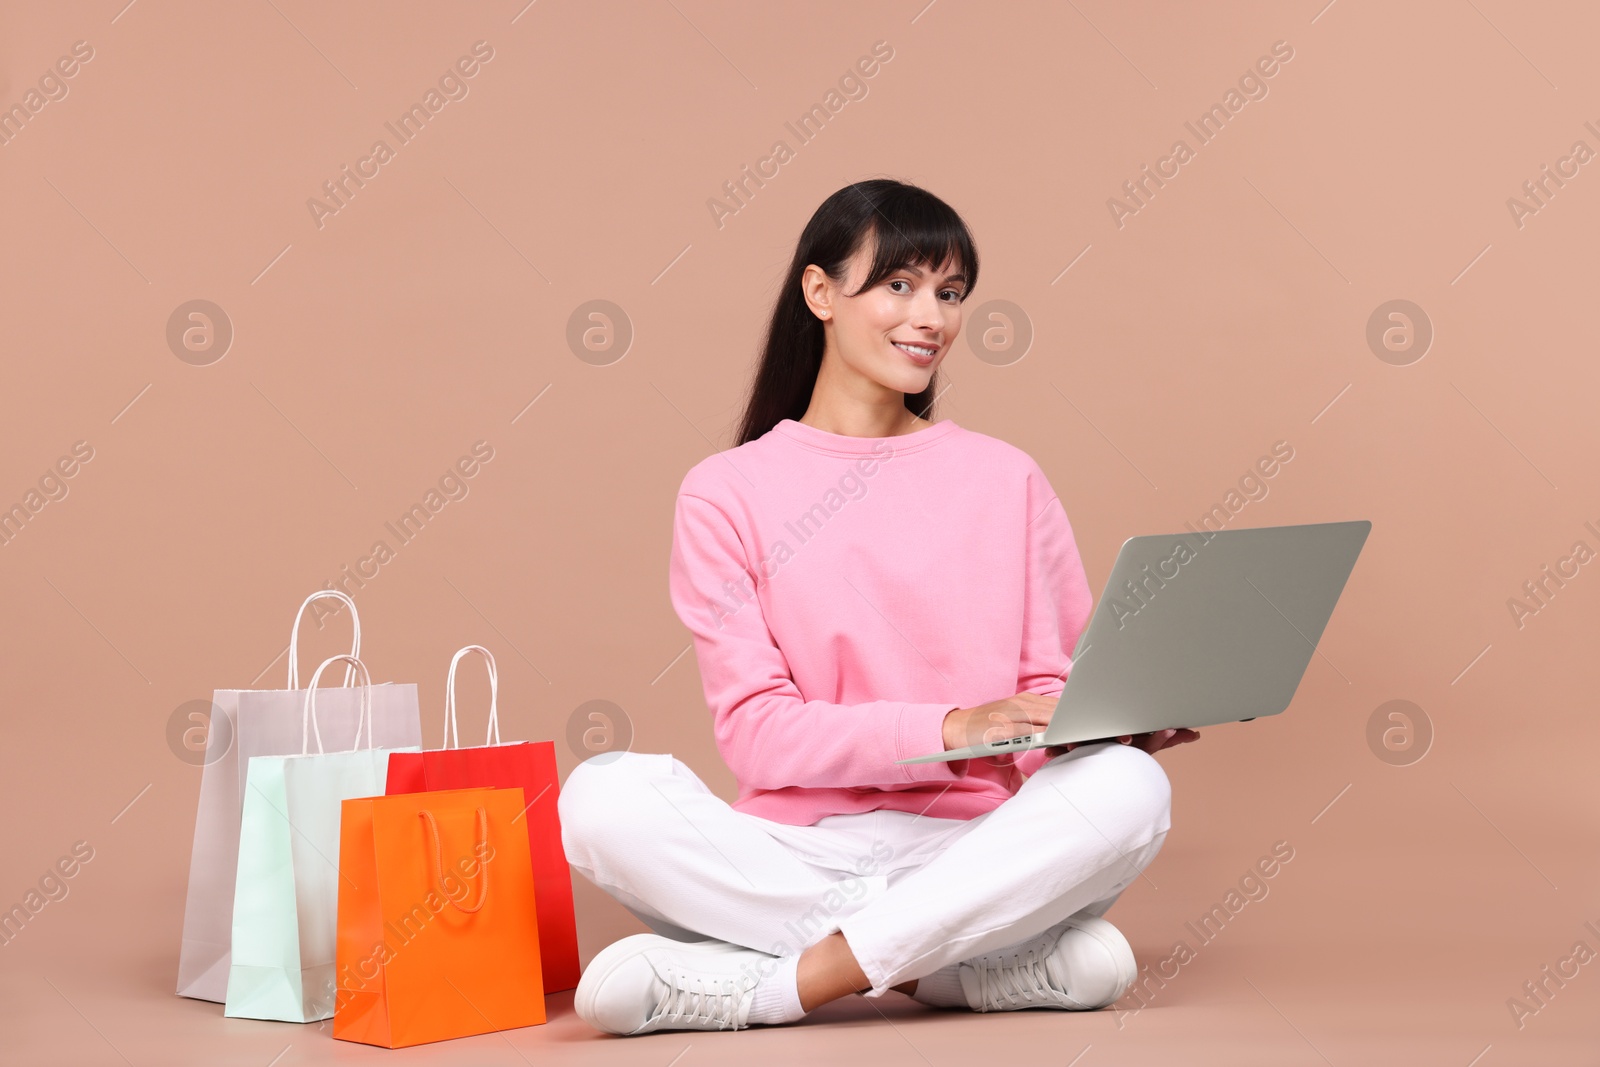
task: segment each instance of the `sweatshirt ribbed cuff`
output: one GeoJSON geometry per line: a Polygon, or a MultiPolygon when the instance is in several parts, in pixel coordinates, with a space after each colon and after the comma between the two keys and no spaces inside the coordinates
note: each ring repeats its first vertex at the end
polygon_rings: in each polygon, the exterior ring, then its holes
{"type": "MultiPolygon", "coordinates": [[[[943,725],[946,714],[961,707],[955,704],[907,704],[902,705],[897,730],[898,751],[894,759],[905,759],[944,751],[943,725]]],[[[909,781],[953,781],[966,777],[970,760],[949,761],[898,765],[909,781]]]]}

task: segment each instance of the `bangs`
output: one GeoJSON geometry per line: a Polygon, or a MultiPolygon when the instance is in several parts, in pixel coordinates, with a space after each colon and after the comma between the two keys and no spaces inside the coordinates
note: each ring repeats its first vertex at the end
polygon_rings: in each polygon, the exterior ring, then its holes
{"type": "Polygon", "coordinates": [[[868,235],[873,239],[874,252],[871,270],[858,292],[866,291],[893,273],[904,268],[916,266],[932,272],[948,261],[953,272],[963,277],[962,300],[973,290],[977,280],[977,255],[969,231],[958,215],[941,202],[931,197],[890,193],[875,206],[868,235]]]}

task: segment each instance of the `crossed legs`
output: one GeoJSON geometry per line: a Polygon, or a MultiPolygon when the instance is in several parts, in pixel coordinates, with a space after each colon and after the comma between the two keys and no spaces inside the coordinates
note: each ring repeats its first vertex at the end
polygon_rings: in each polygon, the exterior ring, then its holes
{"type": "Polygon", "coordinates": [[[855,991],[878,997],[891,988],[912,993],[918,978],[956,962],[1022,941],[1075,913],[1101,914],[1156,856],[1170,826],[1170,785],[1156,758],[1131,745],[1085,745],[1049,762],[998,808],[962,825],[895,814],[875,824],[889,855],[917,864],[862,878],[846,856],[831,872],[785,845],[783,827],[731,809],[681,762],[667,754],[621,753],[595,757],[573,770],[559,799],[564,843],[571,864],[661,934],[683,940],[709,937],[779,956],[800,953],[797,976],[801,1005],[807,1010],[855,991]],[[814,932],[803,919],[820,912],[827,928],[814,932]]]}

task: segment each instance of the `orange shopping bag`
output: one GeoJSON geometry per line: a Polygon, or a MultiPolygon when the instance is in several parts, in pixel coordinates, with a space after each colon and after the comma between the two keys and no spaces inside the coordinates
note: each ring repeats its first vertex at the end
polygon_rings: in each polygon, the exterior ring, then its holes
{"type": "Polygon", "coordinates": [[[546,1021],[528,835],[517,819],[525,806],[521,788],[476,788],[344,800],[342,804],[336,952],[337,987],[333,1037],[393,1048],[538,1024],[546,1021]]]}

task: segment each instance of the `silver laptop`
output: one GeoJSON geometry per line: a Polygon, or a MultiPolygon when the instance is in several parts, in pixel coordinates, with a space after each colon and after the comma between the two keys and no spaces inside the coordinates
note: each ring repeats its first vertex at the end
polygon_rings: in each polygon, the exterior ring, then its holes
{"type": "Polygon", "coordinates": [[[1289,706],[1372,526],[1368,520],[1131,537],[1122,546],[1090,623],[1077,642],[1067,680],[1045,731],[898,761],[916,763],[956,760],[1177,728],[1190,728],[1278,714],[1289,706]]]}

